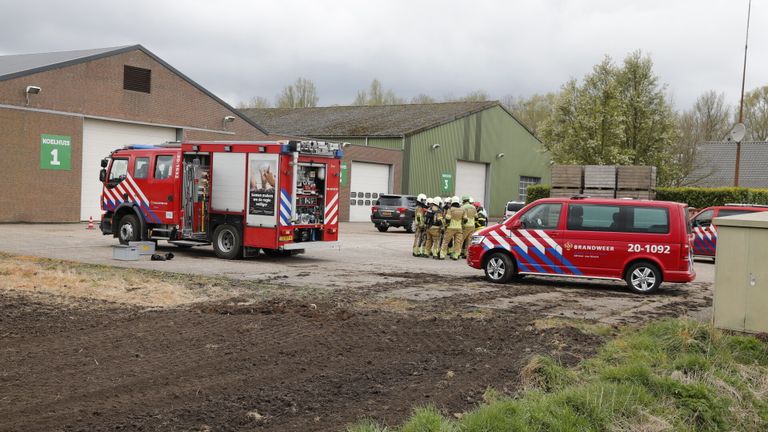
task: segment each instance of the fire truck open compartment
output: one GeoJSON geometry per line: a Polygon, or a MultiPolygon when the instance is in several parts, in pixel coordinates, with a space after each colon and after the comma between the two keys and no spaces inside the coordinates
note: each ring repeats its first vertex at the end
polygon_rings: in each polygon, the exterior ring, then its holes
{"type": "Polygon", "coordinates": [[[314,163],[298,163],[296,179],[296,209],[295,222],[297,226],[294,230],[294,242],[321,241],[323,237],[323,230],[321,225],[324,223],[326,187],[326,165],[314,163]]]}
{"type": "Polygon", "coordinates": [[[209,176],[210,172],[210,158],[208,154],[183,154],[182,207],[183,211],[182,226],[182,238],[206,241],[208,228],[210,222],[207,215],[210,208],[210,200],[211,196],[209,176]]]}

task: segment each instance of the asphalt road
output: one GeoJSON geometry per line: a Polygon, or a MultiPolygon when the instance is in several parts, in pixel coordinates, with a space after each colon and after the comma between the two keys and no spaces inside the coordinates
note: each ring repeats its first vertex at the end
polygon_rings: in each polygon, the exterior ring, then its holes
{"type": "MultiPolygon", "coordinates": [[[[464,261],[442,261],[411,257],[412,235],[398,228],[382,234],[369,223],[342,223],[340,227],[341,249],[309,250],[306,254],[290,257],[260,257],[234,261],[216,259],[211,246],[181,249],[161,241],[158,247],[159,252],[173,251],[175,258],[171,261],[150,261],[149,256],[142,256],[139,261],[120,261],[112,259],[112,247],[119,242],[110,236],[103,236],[98,229],[87,230],[85,224],[0,224],[0,251],[15,254],[70,260],[78,262],[213,276],[223,276],[240,279],[271,281],[279,280],[282,284],[332,288],[364,287],[379,282],[382,274],[417,273],[428,279],[437,276],[444,278],[475,276],[482,278],[482,271],[470,268],[464,261]]],[[[714,267],[710,261],[696,261],[697,282],[713,283],[714,279],[714,267]]]]}

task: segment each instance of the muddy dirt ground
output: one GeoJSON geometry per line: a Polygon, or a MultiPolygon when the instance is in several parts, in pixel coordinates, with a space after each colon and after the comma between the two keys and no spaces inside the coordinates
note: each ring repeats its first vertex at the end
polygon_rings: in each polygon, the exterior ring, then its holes
{"type": "Polygon", "coordinates": [[[705,318],[711,306],[711,281],[666,286],[655,296],[630,295],[620,283],[528,277],[517,283],[503,286],[486,282],[480,272],[459,263],[410,258],[410,235],[370,233],[366,227],[351,226],[346,235],[346,252],[313,253],[299,259],[274,260],[265,258],[231,262],[214,259],[205,251],[179,251],[175,260],[165,263],[141,261],[127,268],[111,268],[109,239],[98,238],[99,245],[92,248],[81,227],[2,225],[0,229],[0,250],[14,255],[0,255],[0,431],[156,431],[334,431],[367,416],[392,426],[401,423],[415,406],[432,404],[448,415],[459,414],[476,406],[489,386],[512,395],[521,390],[520,370],[535,355],[544,353],[570,366],[593,354],[617,326],[637,324],[660,317],[690,315],[705,318]],[[58,248],[35,249],[33,241],[20,242],[13,234],[23,229],[27,239],[57,235],[58,248]]]}
{"type": "MultiPolygon", "coordinates": [[[[569,366],[592,354],[604,337],[566,325],[540,326],[541,319],[567,317],[589,305],[637,302],[638,298],[612,286],[584,283],[563,289],[544,279],[502,290],[473,279],[449,290],[425,285],[414,275],[400,274],[396,279],[411,278],[411,285],[381,283],[362,294],[359,290],[329,296],[259,300],[245,297],[171,307],[153,308],[5,289],[0,292],[0,429],[23,431],[162,430],[206,431],[213,430],[339,430],[365,416],[390,424],[400,423],[415,405],[433,404],[449,415],[466,411],[479,403],[489,386],[511,394],[519,390],[520,370],[534,354],[551,355],[569,366]]],[[[622,322],[639,322],[661,316],[677,316],[709,306],[707,297],[690,294],[703,288],[691,284],[666,292],[650,304],[641,299],[634,313],[619,313],[622,322]]],[[[600,319],[589,318],[585,322],[602,323],[600,319]]]]}

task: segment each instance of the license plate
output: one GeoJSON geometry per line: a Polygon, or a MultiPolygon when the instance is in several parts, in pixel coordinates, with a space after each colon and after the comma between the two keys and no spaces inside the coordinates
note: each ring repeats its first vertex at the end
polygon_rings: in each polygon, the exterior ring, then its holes
{"type": "Polygon", "coordinates": [[[279,239],[279,241],[291,241],[293,240],[293,236],[280,236],[279,239]]]}
{"type": "Polygon", "coordinates": [[[392,216],[392,212],[390,211],[381,211],[381,216],[383,216],[387,217],[392,216]]]}

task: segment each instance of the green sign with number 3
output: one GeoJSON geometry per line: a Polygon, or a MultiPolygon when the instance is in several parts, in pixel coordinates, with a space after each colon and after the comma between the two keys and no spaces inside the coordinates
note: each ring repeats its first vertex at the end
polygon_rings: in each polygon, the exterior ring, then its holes
{"type": "Polygon", "coordinates": [[[71,136],[40,134],[40,168],[50,170],[71,170],[71,136]]]}
{"type": "Polygon", "coordinates": [[[448,173],[442,173],[440,181],[440,187],[441,193],[451,194],[453,189],[453,185],[452,174],[448,173]]]}

